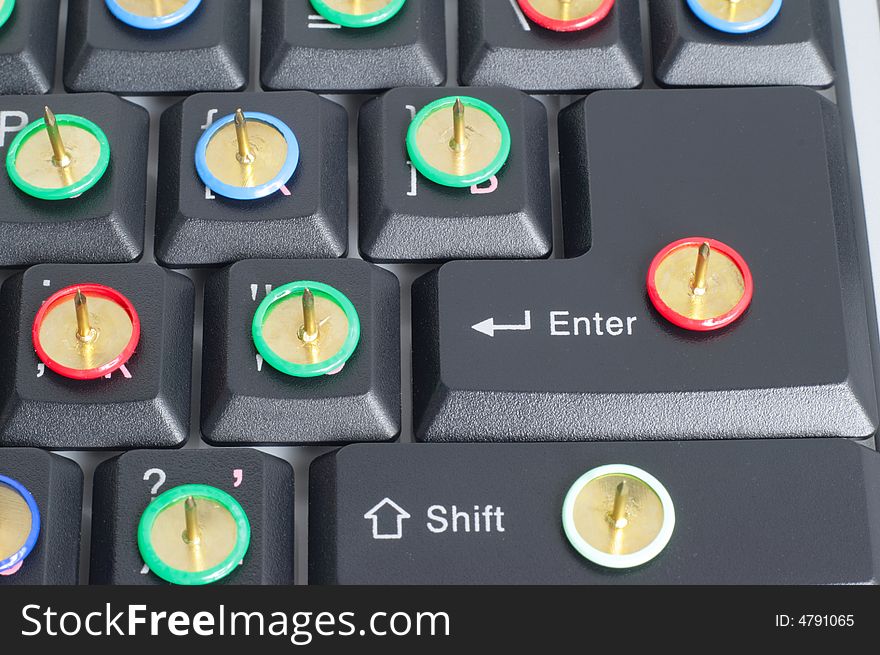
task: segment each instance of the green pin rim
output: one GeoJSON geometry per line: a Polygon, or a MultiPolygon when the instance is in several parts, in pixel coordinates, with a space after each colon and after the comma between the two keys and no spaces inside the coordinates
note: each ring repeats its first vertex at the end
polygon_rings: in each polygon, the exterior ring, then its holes
{"type": "Polygon", "coordinates": [[[79,116],[67,114],[60,114],[55,117],[58,125],[77,127],[90,133],[99,143],[100,153],[98,161],[89,173],[72,185],[59,188],[46,188],[33,185],[22,178],[16,167],[16,163],[19,151],[26,141],[38,133],[46,129],[45,120],[41,118],[31,123],[15,137],[9,147],[6,159],[6,169],[11,180],[24,193],[43,200],[64,200],[76,197],[93,187],[101,179],[108,167],[110,159],[110,144],[103,130],[90,120],[79,116]]]}
{"type": "Polygon", "coordinates": [[[449,96],[437,100],[427,105],[418,112],[411,122],[406,135],[406,146],[410,160],[417,170],[428,179],[443,186],[463,188],[486,182],[504,166],[510,154],[511,140],[509,128],[504,118],[494,107],[479,99],[466,96],[449,96]],[[501,145],[495,158],[486,167],[469,175],[461,176],[444,172],[429,164],[422,155],[417,145],[417,135],[424,121],[436,111],[452,108],[458,98],[466,108],[470,107],[485,112],[497,126],[501,134],[501,145]]]}
{"type": "Polygon", "coordinates": [[[10,17],[15,5],[15,0],[0,0],[0,28],[4,25],[10,17]]]}
{"type": "Polygon", "coordinates": [[[153,573],[164,580],[173,584],[190,586],[214,583],[229,575],[241,562],[249,548],[251,532],[247,515],[236,499],[226,492],[212,486],[200,484],[187,484],[170,489],[153,500],[141,516],[137,532],[138,546],[144,561],[153,573]],[[151,534],[153,525],[158,516],[170,506],[191,496],[216,502],[226,508],[234,519],[237,529],[237,539],[235,547],[225,560],[213,568],[197,572],[185,571],[173,568],[160,559],[151,542],[151,534]]]}
{"type": "Polygon", "coordinates": [[[367,14],[355,15],[343,12],[333,8],[324,0],[310,0],[313,7],[322,17],[331,22],[349,28],[365,28],[379,25],[387,21],[397,14],[403,7],[405,0],[393,0],[384,8],[367,14]]]}
{"type": "Polygon", "coordinates": [[[254,314],[252,325],[252,337],[258,352],[268,364],[277,370],[291,376],[306,378],[315,377],[334,373],[341,369],[354,352],[360,339],[360,323],[357,311],[353,304],[344,294],[333,287],[324,283],[309,281],[298,281],[275,288],[261,303],[254,314]],[[335,303],[346,315],[348,322],[348,333],[342,347],[332,357],[314,364],[300,364],[287,361],[272,350],[263,336],[263,324],[277,302],[293,297],[301,296],[306,287],[317,297],[322,297],[335,303]]]}

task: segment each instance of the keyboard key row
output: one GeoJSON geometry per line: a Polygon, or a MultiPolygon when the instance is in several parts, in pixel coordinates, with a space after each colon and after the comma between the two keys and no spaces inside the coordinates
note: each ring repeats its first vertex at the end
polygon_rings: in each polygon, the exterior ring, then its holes
{"type": "MultiPolygon", "coordinates": [[[[206,440],[217,445],[249,444],[338,443],[393,440],[401,432],[399,286],[394,274],[359,260],[249,260],[217,272],[206,284],[202,363],[202,432],[206,440]],[[312,297],[313,317],[310,324],[303,308],[306,289],[312,297]]],[[[0,446],[28,446],[78,450],[178,447],[189,438],[194,304],[192,283],[186,277],[151,264],[89,265],[37,265],[7,280],[0,291],[0,307],[16,329],[0,353],[0,359],[15,371],[0,384],[0,403],[6,408],[0,420],[0,446]]]]}
{"type": "MultiPolygon", "coordinates": [[[[356,445],[323,456],[313,463],[309,477],[309,584],[860,584],[876,582],[878,556],[874,504],[880,485],[878,453],[845,440],[773,440],[732,442],[543,444],[356,445]]],[[[90,583],[119,585],[294,584],[294,480],[292,467],[282,460],[254,449],[131,451],[99,464],[93,479],[90,583]]],[[[37,449],[4,448],[0,473],[0,584],[75,584],[78,580],[83,474],[74,462],[37,449]]]]}
{"type": "MultiPolygon", "coordinates": [[[[605,0],[558,8],[532,0],[459,0],[461,82],[466,85],[511,86],[534,92],[574,92],[610,88],[636,88],[644,81],[641,21],[650,22],[654,73],[659,84],[670,86],[780,85],[831,86],[836,65],[830,48],[833,13],[825,0],[807,0],[785,3],[775,0],[737,12],[736,4],[701,0],[656,0],[643,18],[637,0],[605,0]]],[[[115,0],[81,0],[68,7],[63,81],[66,89],[73,92],[103,91],[137,95],[241,90],[248,84],[250,40],[250,2],[246,0],[190,0],[156,15],[154,7],[115,0]]],[[[304,89],[321,92],[374,91],[403,86],[439,86],[446,80],[446,22],[442,0],[387,0],[378,10],[370,4],[367,12],[323,0],[263,0],[260,79],[266,89],[304,89]]],[[[59,0],[2,0],[0,14],[0,74],[0,94],[48,92],[54,73],[59,0]]]]}
{"type": "MultiPolygon", "coordinates": [[[[364,258],[378,262],[439,262],[455,259],[541,258],[550,256],[553,238],[546,110],[542,104],[517,90],[496,88],[438,89],[396,89],[363,104],[358,127],[359,181],[359,249],[364,258]],[[465,132],[460,152],[452,139],[457,120],[465,132]]],[[[246,258],[328,258],[345,256],[348,243],[347,116],[340,106],[309,92],[197,94],[166,110],[161,123],[155,253],[161,264],[174,268],[228,264],[246,258]]],[[[560,113],[559,130],[565,251],[572,258],[588,251],[596,234],[612,228],[621,221],[611,205],[627,198],[640,199],[628,220],[643,222],[662,212],[666,188],[651,183],[651,171],[645,171],[646,186],[634,187],[632,171],[621,164],[613,143],[603,151],[588,145],[591,132],[624,142],[633,129],[622,112],[639,112],[639,139],[629,139],[634,148],[662,145],[659,156],[676,151],[679,141],[665,138],[674,131],[683,144],[692,138],[687,119],[662,113],[673,105],[690,112],[689,102],[731,118],[711,134],[718,144],[693,154],[701,159],[670,155],[658,163],[674,183],[701,170],[696,195],[687,182],[679,214],[686,219],[686,232],[706,232],[700,213],[715,213],[722,222],[735,217],[712,195],[719,186],[744,202],[738,213],[771,213],[766,208],[788,200],[781,188],[757,177],[739,180],[752,165],[784,149],[792,162],[800,159],[799,139],[809,139],[817,148],[825,140],[833,157],[841,145],[835,107],[810,90],[730,90],[603,92],[571,105],[560,113]],[[790,122],[779,112],[778,130],[765,130],[762,112],[778,102],[786,112],[820,107],[824,120],[790,122]],[[599,208],[599,196],[588,192],[606,166],[616,171],[605,184],[610,204],[599,208]],[[619,104],[621,112],[585,112],[586,105],[619,104]],[[723,168],[738,182],[725,186],[709,174],[723,168]],[[722,108],[742,105],[750,120],[722,108]],[[751,142],[749,151],[737,147],[740,132],[751,142]]],[[[107,93],[72,96],[9,96],[0,98],[0,153],[5,154],[6,168],[0,188],[0,266],[23,266],[44,262],[128,262],[143,252],[145,211],[147,115],[141,108],[107,93]],[[74,157],[65,157],[64,141],[72,138],[74,157]],[[55,141],[45,117],[59,124],[55,141]]],[[[828,230],[848,202],[849,192],[819,168],[829,156],[816,149],[816,165],[793,176],[792,183],[825,195],[821,220],[828,230]]],[[[651,250],[660,250],[659,235],[652,235],[651,250]]]]}

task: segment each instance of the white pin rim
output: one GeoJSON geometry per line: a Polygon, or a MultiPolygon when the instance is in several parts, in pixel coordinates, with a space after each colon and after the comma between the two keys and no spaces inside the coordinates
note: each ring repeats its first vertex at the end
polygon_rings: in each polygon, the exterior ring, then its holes
{"type": "Polygon", "coordinates": [[[593,468],[576,480],[567,493],[562,507],[562,519],[564,531],[570,543],[579,554],[596,564],[607,568],[618,569],[626,569],[640,566],[652,560],[665,548],[672,536],[675,524],[675,513],[671,496],[659,480],[642,469],[633,466],[620,464],[611,464],[593,468]],[[599,550],[584,540],[579,533],[575,524],[574,507],[576,499],[585,486],[594,480],[608,475],[624,475],[637,478],[653,490],[660,499],[664,515],[660,531],[653,541],[641,550],[631,553],[620,555],[611,554],[599,550]]]}

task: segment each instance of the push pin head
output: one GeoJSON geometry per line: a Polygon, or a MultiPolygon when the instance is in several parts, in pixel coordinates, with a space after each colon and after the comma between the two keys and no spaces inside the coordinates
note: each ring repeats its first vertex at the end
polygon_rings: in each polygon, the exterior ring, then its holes
{"type": "Polygon", "coordinates": [[[11,15],[15,5],[15,0],[0,0],[0,29],[6,23],[11,15]]]}
{"type": "Polygon", "coordinates": [[[716,240],[700,238],[687,238],[670,244],[659,252],[650,265],[647,283],[648,295],[653,305],[662,316],[678,327],[696,331],[708,331],[720,329],[738,319],[748,307],[752,299],[754,287],[751,272],[743,257],[729,246],[716,240]]]}
{"type": "Polygon", "coordinates": [[[33,495],[20,482],[0,474],[0,576],[9,576],[15,574],[21,567],[24,561],[32,551],[38,539],[41,524],[40,513],[33,495]]]}
{"type": "Polygon", "coordinates": [[[244,509],[231,495],[214,487],[198,484],[189,484],[170,489],[153,500],[141,516],[137,536],[140,553],[152,572],[167,582],[179,585],[203,585],[219,581],[234,571],[246,554],[250,543],[250,525],[244,509]]]}
{"type": "Polygon", "coordinates": [[[703,23],[719,31],[734,34],[742,34],[754,32],[763,28],[772,22],[780,12],[782,5],[782,0],[687,0],[691,10],[703,23]]]}
{"type": "Polygon", "coordinates": [[[364,28],[379,25],[389,20],[397,14],[405,4],[405,0],[311,0],[312,5],[316,12],[328,21],[349,28],[364,28]]]}
{"type": "Polygon", "coordinates": [[[506,122],[499,112],[490,105],[476,98],[450,96],[432,102],[417,113],[408,130],[406,141],[409,157],[416,169],[427,178],[440,185],[451,187],[467,187],[487,181],[503,167],[510,154],[510,133],[506,122]]]}
{"type": "Polygon", "coordinates": [[[62,114],[57,116],[46,106],[43,118],[29,124],[13,140],[7,153],[6,166],[9,177],[20,190],[34,197],[45,200],[63,200],[77,197],[95,185],[106,172],[110,159],[110,147],[106,135],[96,124],[80,116],[62,114]]]}
{"type": "Polygon", "coordinates": [[[215,121],[204,133],[198,142],[195,155],[196,169],[204,184],[217,194],[237,200],[252,200],[265,197],[277,191],[291,179],[298,165],[300,153],[298,142],[292,130],[277,117],[257,112],[247,112],[237,109],[234,113],[215,121]]]}
{"type": "Polygon", "coordinates": [[[628,465],[608,465],[593,469],[579,478],[568,491],[563,506],[563,527],[569,542],[582,556],[601,566],[618,569],[630,568],[642,565],[653,559],[665,548],[673,533],[675,521],[674,507],[670,495],[658,480],[643,470],[628,465]]]}
{"type": "Polygon", "coordinates": [[[335,288],[319,282],[298,281],[279,287],[271,292],[258,307],[252,321],[252,335],[256,348],[266,362],[283,373],[297,377],[313,377],[338,373],[355,351],[360,337],[360,321],[355,307],[347,297],[335,288]]]}
{"type": "Polygon", "coordinates": [[[609,13],[614,5],[615,0],[518,0],[519,5],[525,15],[531,20],[542,27],[556,32],[568,32],[584,30],[602,21],[609,13]]]}
{"type": "Polygon", "coordinates": [[[191,16],[199,6],[202,0],[105,0],[106,5],[110,12],[120,21],[134,28],[146,30],[158,30],[170,28],[182,22],[191,16]]]}
{"type": "Polygon", "coordinates": [[[44,302],[35,316],[32,333],[34,347],[39,358],[49,369],[64,377],[80,380],[98,379],[116,371],[130,359],[139,341],[140,325],[138,314],[129,300],[115,289],[98,284],[82,284],[61,289],[44,302]]]}

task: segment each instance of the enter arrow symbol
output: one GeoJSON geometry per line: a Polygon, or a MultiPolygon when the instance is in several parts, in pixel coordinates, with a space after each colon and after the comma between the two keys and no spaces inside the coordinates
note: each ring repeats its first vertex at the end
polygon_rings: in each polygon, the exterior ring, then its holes
{"type": "Polygon", "coordinates": [[[490,337],[494,337],[495,332],[500,331],[527,331],[531,330],[531,312],[527,310],[524,313],[524,320],[523,324],[517,325],[496,325],[493,316],[472,326],[473,329],[490,337]]]}

